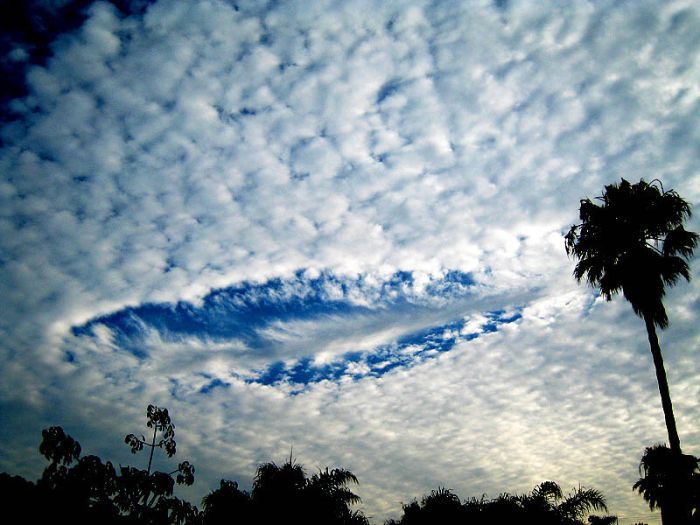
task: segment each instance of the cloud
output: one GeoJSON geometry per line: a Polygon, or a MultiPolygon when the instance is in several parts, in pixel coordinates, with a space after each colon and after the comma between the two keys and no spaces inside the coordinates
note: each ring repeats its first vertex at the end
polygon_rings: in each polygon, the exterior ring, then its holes
{"type": "MultiPolygon", "coordinates": [[[[641,324],[621,301],[605,304],[573,281],[561,236],[575,220],[579,199],[596,196],[613,179],[659,178],[695,205],[700,201],[696,116],[700,11],[691,1],[625,4],[576,2],[566,9],[531,2],[431,3],[336,2],[260,4],[161,0],[127,15],[104,1],[91,4],[84,24],[52,42],[50,59],[27,70],[28,95],[10,102],[20,118],[0,129],[0,334],[2,439],[18,454],[0,456],[1,468],[28,475],[39,472],[39,462],[28,458],[43,425],[64,424],[87,449],[106,456],[121,448],[120,436],[139,424],[148,401],[168,406],[176,419],[181,450],[195,463],[202,478],[190,494],[199,498],[222,473],[248,482],[257,462],[285,458],[292,443],[306,466],[344,465],[360,476],[366,511],[379,519],[399,512],[398,502],[444,484],[464,495],[527,490],[547,477],[567,485],[594,485],[609,496],[613,512],[640,513],[644,507],[630,489],[643,447],[665,437],[641,324]]],[[[662,337],[682,437],[688,451],[698,447],[694,316],[699,296],[695,282],[668,293],[671,327],[662,337]]]]}

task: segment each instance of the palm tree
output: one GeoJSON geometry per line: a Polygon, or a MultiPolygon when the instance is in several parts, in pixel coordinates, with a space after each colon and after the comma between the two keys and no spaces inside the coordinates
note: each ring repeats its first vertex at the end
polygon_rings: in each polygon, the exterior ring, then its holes
{"type": "Polygon", "coordinates": [[[633,488],[638,491],[649,505],[650,510],[660,509],[663,523],[681,522],[684,516],[687,522],[690,516],[694,517],[694,524],[700,520],[700,459],[690,455],[678,455],[664,445],[659,444],[646,448],[641,460],[639,467],[641,478],[634,484],[633,488]]]}
{"type": "Polygon", "coordinates": [[[466,509],[462,504],[459,497],[449,489],[440,486],[437,490],[433,490],[427,495],[422,498],[421,506],[422,522],[427,523],[446,524],[464,522],[466,509]]]}
{"type": "Polygon", "coordinates": [[[533,516],[540,516],[540,522],[571,524],[577,524],[582,523],[584,519],[592,510],[608,512],[605,498],[601,492],[595,489],[578,487],[569,493],[564,495],[559,485],[552,481],[546,481],[535,487],[531,494],[516,497],[522,507],[533,516]]]}
{"type": "Polygon", "coordinates": [[[306,475],[301,465],[295,463],[291,460],[279,466],[273,462],[264,463],[258,467],[252,490],[252,498],[256,503],[271,504],[282,501],[281,506],[292,503],[304,489],[306,485],[306,475]]]}
{"type": "Polygon", "coordinates": [[[259,465],[252,492],[252,502],[256,507],[262,522],[268,523],[287,522],[301,522],[313,525],[319,524],[328,525],[366,525],[368,521],[361,511],[352,511],[349,506],[360,502],[360,498],[348,488],[348,484],[358,484],[358,479],[351,471],[343,469],[325,469],[307,478],[302,466],[295,463],[290,453],[290,459],[281,466],[271,462],[259,465]]]}
{"type": "Polygon", "coordinates": [[[563,519],[564,523],[578,523],[593,510],[608,512],[605,499],[600,491],[592,488],[585,488],[579,487],[564,497],[556,507],[556,511],[563,519]]]}
{"type": "Polygon", "coordinates": [[[310,517],[310,523],[322,523],[326,525],[334,524],[355,525],[368,525],[368,520],[361,511],[351,511],[350,506],[361,502],[361,498],[355,494],[348,488],[349,484],[360,484],[357,478],[351,471],[341,468],[331,469],[321,470],[308,479],[305,491],[306,500],[311,507],[315,509],[314,517],[310,517]]]}
{"type": "Polygon", "coordinates": [[[665,294],[665,286],[672,286],[682,277],[690,281],[689,267],[686,261],[692,254],[698,242],[697,234],[684,230],[683,221],[691,216],[690,205],[673,190],[665,191],[659,181],[631,184],[623,178],[620,183],[605,186],[604,194],[597,198],[601,205],[585,198],[580,204],[581,224],[573,226],[566,236],[566,251],[579,260],[573,274],[579,282],[584,278],[608,300],[620,291],[631,304],[635,313],[644,319],[656,373],[671,449],[681,455],[681,448],[672,407],[671,398],[660,347],[655,327],[664,328],[668,325],[668,319],[662,300],[665,294]]]}

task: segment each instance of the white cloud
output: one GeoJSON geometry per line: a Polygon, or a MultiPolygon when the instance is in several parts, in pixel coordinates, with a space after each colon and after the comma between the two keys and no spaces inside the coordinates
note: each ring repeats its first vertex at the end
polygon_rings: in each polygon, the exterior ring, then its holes
{"type": "MultiPolygon", "coordinates": [[[[398,502],[445,483],[464,495],[526,490],[546,478],[597,486],[609,496],[614,512],[644,508],[631,489],[642,447],[665,438],[641,326],[624,304],[594,302],[572,280],[561,234],[575,221],[579,199],[599,194],[604,184],[619,178],[658,178],[696,205],[700,200],[696,115],[700,10],[689,0],[627,4],[576,2],[565,10],[534,2],[514,2],[499,10],[490,3],[283,2],[268,10],[259,3],[160,1],[140,17],[120,18],[107,3],[95,3],[83,28],[55,42],[51,60],[29,72],[30,97],[15,103],[25,118],[0,130],[0,335],[2,435],[22,452],[45,425],[66,422],[88,450],[112,451],[103,435],[126,433],[149,400],[168,406],[178,420],[184,446],[199,465],[222,465],[244,482],[258,461],[284,458],[292,441],[306,465],[346,465],[360,476],[367,512],[376,516],[399,512],[398,502]],[[146,329],[149,358],[142,362],[119,347],[109,331],[93,339],[70,336],[70,329],[96,317],[148,302],[201,301],[208,291],[238,283],[292,277],[297,270],[356,278],[378,287],[398,271],[414,272],[414,296],[451,270],[467,271],[476,281],[477,304],[446,301],[447,309],[401,321],[399,310],[355,317],[343,328],[333,316],[311,322],[283,321],[269,328],[287,359],[311,356],[324,363],[352,347],[370,348],[412,328],[470,315],[474,334],[493,309],[523,306],[522,317],[438,357],[376,377],[317,383],[291,397],[292,385],[263,386],[244,382],[250,357],[244,343],[192,337],[172,341],[146,329]],[[231,379],[230,386],[199,395],[207,376],[231,379]],[[89,415],[107,407],[115,416],[102,432],[89,415]],[[65,350],[77,352],[79,365],[63,360],[65,350]]],[[[693,282],[668,294],[672,327],[662,335],[682,438],[691,452],[698,448],[696,335],[697,287],[693,282]]],[[[34,469],[20,452],[0,458],[2,468],[34,469]]],[[[352,288],[344,298],[376,307],[377,296],[352,288]]],[[[216,479],[218,473],[201,466],[204,479],[216,479]]]]}

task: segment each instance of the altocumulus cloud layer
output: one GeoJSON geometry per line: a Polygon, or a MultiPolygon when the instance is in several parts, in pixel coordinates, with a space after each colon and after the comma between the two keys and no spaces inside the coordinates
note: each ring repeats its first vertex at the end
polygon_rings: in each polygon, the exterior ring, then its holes
{"type": "MultiPolygon", "coordinates": [[[[666,437],[642,323],[621,300],[608,304],[573,281],[561,236],[577,218],[578,201],[617,179],[659,178],[695,205],[699,202],[700,9],[692,2],[574,2],[566,6],[536,2],[181,2],[162,0],[128,15],[105,3],[93,3],[82,26],[55,39],[46,64],[27,68],[27,96],[10,102],[19,118],[3,127],[0,157],[0,359],[1,469],[36,478],[40,468],[36,446],[41,427],[60,423],[91,452],[131,463],[119,436],[139,429],[147,402],[169,407],[176,421],[180,454],[197,465],[198,481],[189,496],[196,500],[224,476],[248,483],[257,463],[294,454],[306,467],[345,466],[360,477],[364,510],[378,521],[399,511],[399,502],[443,484],[463,495],[525,491],[544,479],[599,487],[626,524],[645,509],[631,489],[642,448],[666,437]]],[[[684,449],[700,454],[697,285],[672,290],[667,300],[672,326],[661,335],[684,449]]]]}

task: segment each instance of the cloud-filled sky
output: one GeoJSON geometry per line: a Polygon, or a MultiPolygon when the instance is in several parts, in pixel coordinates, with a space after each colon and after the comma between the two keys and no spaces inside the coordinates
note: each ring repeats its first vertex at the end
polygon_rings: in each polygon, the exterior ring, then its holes
{"type": "MultiPolygon", "coordinates": [[[[692,0],[622,2],[446,1],[156,1],[129,8],[88,1],[76,23],[52,35],[42,56],[20,34],[5,39],[3,63],[21,75],[0,134],[0,470],[36,478],[43,467],[37,449],[41,428],[59,423],[89,451],[121,463],[138,463],[121,441],[127,432],[140,432],[148,402],[169,408],[177,428],[178,456],[196,464],[197,482],[184,495],[196,502],[225,476],[249,488],[257,463],[294,456],[309,469],[340,465],[360,478],[361,507],[376,523],[400,513],[400,504],[441,485],[465,496],[528,491],[541,480],[600,488],[623,524],[656,520],[632,488],[643,447],[667,440],[644,324],[621,298],[608,303],[574,280],[562,237],[577,220],[579,200],[620,179],[659,179],[695,206],[700,202],[700,7],[692,0]]],[[[695,280],[668,291],[670,326],[661,336],[683,450],[700,455],[699,288],[695,280]]],[[[687,227],[700,231],[695,215],[687,227]]]]}

